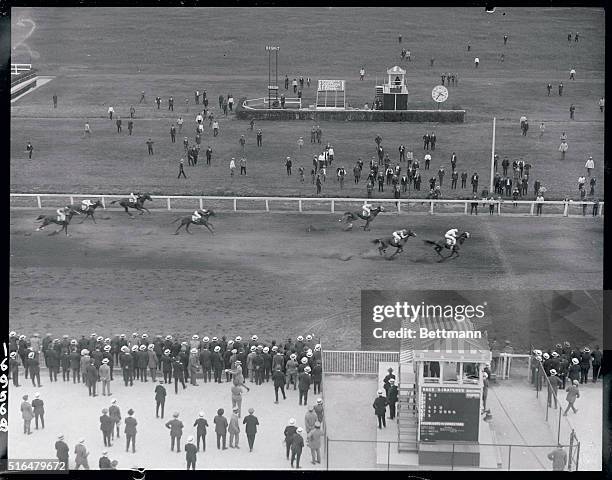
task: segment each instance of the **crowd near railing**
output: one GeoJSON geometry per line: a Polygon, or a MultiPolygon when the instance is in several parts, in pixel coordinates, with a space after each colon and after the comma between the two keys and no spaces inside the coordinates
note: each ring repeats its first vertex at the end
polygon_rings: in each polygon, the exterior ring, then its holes
{"type": "MultiPolygon", "coordinates": [[[[151,195],[153,202],[145,204],[146,208],[155,209],[163,208],[170,211],[188,211],[197,208],[215,208],[222,211],[267,212],[275,211],[284,212],[294,211],[303,212],[323,212],[336,213],[351,208],[358,208],[365,203],[372,203],[386,207],[386,213],[461,214],[469,215],[474,213],[474,205],[480,207],[480,215],[487,214],[491,202],[487,200],[459,199],[452,200],[361,198],[321,197],[225,196],[169,195],[151,195]]],[[[27,193],[10,193],[11,201],[11,208],[56,208],[68,202],[74,204],[82,199],[100,199],[104,208],[109,208],[110,201],[124,198],[128,195],[102,194],[27,193]]],[[[542,206],[542,215],[574,216],[603,216],[604,203],[573,201],[543,201],[542,206]]],[[[538,216],[537,201],[505,201],[494,201],[494,215],[507,215],[538,216]]]]}

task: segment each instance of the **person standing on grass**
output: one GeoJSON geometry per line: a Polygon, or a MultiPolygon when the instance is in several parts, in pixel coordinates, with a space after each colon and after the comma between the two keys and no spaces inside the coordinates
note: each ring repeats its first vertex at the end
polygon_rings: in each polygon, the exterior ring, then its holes
{"type": "Polygon", "coordinates": [[[54,94],[52,100],[53,98],[53,104],[54,108],[57,108],[58,98],[56,94],[54,94]]]}
{"type": "Polygon", "coordinates": [[[587,169],[587,174],[590,178],[592,169],[594,169],[594,163],[592,155],[591,157],[590,155],[585,164],[585,168],[587,169]]]}
{"type": "Polygon", "coordinates": [[[113,119],[114,109],[112,106],[109,106],[108,110],[109,118],[112,120],[113,119]]]}
{"type": "Polygon", "coordinates": [[[246,167],[247,163],[247,159],[244,157],[243,156],[240,160],[240,175],[247,175],[246,167]]]}
{"type": "Polygon", "coordinates": [[[153,147],[154,142],[152,141],[150,137],[149,138],[145,143],[147,144],[148,152],[149,155],[153,155],[154,154],[153,147]]]}
{"type": "Polygon", "coordinates": [[[128,122],[127,126],[130,137],[132,135],[133,129],[134,124],[132,120],[130,119],[128,122]]]}
{"type": "Polygon", "coordinates": [[[161,406],[161,418],[164,419],[164,413],[165,401],[167,393],[164,384],[164,380],[160,379],[158,384],[155,389],[156,411],[156,418],[159,418],[159,411],[161,406]]]}
{"type": "Polygon", "coordinates": [[[139,99],[139,104],[141,103],[145,103],[146,105],[145,92],[146,91],[142,91],[141,94],[140,101],[139,99]]]}
{"type": "Polygon", "coordinates": [[[219,124],[217,120],[214,120],[212,124],[213,131],[213,135],[214,137],[218,136],[219,132],[219,124]]]}
{"type": "Polygon", "coordinates": [[[256,137],[257,141],[257,145],[258,147],[262,147],[262,130],[260,129],[258,129],[256,137]]]}
{"type": "Polygon", "coordinates": [[[32,144],[28,140],[26,147],[26,152],[28,152],[29,159],[31,159],[32,158],[33,150],[34,149],[32,144]]]}
{"type": "Polygon", "coordinates": [[[552,88],[552,84],[549,82],[547,85],[547,95],[550,96],[552,88]]]}
{"type": "Polygon", "coordinates": [[[171,143],[175,143],[176,141],[176,127],[172,124],[170,129],[171,143]]]}
{"type": "Polygon", "coordinates": [[[545,126],[544,122],[541,122],[539,129],[540,131],[540,138],[543,138],[545,130],[545,126]]]}
{"type": "Polygon", "coordinates": [[[576,399],[580,397],[579,386],[578,388],[579,382],[577,379],[573,379],[571,385],[567,389],[567,394],[566,399],[568,403],[567,407],[562,415],[567,416],[569,410],[572,409],[574,413],[578,413],[578,409],[574,406],[576,399]]]}
{"type": "Polygon", "coordinates": [[[180,134],[182,130],[182,128],[184,121],[182,117],[183,116],[179,116],[176,123],[177,123],[178,127],[178,133],[180,134]]]}
{"type": "Polygon", "coordinates": [[[315,182],[316,184],[316,194],[319,195],[321,194],[322,184],[321,179],[319,173],[318,175],[317,173],[315,182]]]}
{"type": "Polygon", "coordinates": [[[558,95],[561,96],[562,96],[563,92],[563,84],[564,83],[560,82],[558,88],[558,95]]]}
{"type": "Polygon", "coordinates": [[[538,216],[542,215],[542,210],[544,199],[543,194],[540,192],[539,192],[537,197],[536,198],[536,215],[538,216]]]}
{"type": "Polygon", "coordinates": [[[118,116],[116,120],[117,132],[117,133],[121,133],[122,129],[122,121],[120,117],[118,116]]]}
{"type": "Polygon", "coordinates": [[[235,158],[232,157],[231,161],[230,162],[229,169],[230,167],[230,176],[233,177],[235,172],[236,166],[235,162],[235,158]]]}
{"type": "Polygon", "coordinates": [[[573,120],[574,120],[574,116],[575,108],[574,104],[571,104],[569,108],[570,115],[570,119],[573,120]]]}
{"type": "Polygon", "coordinates": [[[207,147],[206,154],[206,163],[209,167],[211,165],[212,153],[212,149],[210,145],[207,147]]]}
{"type": "Polygon", "coordinates": [[[197,451],[199,451],[200,445],[200,440],[202,440],[203,453],[206,451],[206,439],[207,427],[209,426],[207,421],[204,417],[204,412],[200,411],[198,417],[195,421],[193,426],[196,427],[197,451]]]}
{"type": "Polygon", "coordinates": [[[575,68],[572,67],[570,70],[569,77],[570,80],[575,80],[575,76],[576,72],[575,68]]]}
{"type": "Polygon", "coordinates": [[[285,164],[288,177],[289,176],[291,175],[292,163],[291,159],[288,155],[286,158],[285,164]]]}

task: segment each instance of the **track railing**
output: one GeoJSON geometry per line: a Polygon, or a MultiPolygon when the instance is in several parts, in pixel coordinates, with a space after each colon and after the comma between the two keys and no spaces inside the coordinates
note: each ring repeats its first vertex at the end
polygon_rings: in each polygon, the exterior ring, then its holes
{"type": "MultiPolygon", "coordinates": [[[[462,211],[466,215],[470,214],[474,204],[481,207],[481,213],[485,213],[482,209],[492,205],[488,200],[442,200],[420,199],[380,199],[320,197],[211,196],[175,195],[152,195],[153,200],[162,200],[167,210],[173,210],[172,201],[181,201],[182,206],[174,206],[175,211],[188,210],[192,208],[204,208],[205,202],[232,202],[231,211],[238,211],[239,203],[256,202],[267,212],[272,211],[271,203],[296,205],[298,212],[304,212],[305,204],[318,205],[322,204],[329,205],[329,208],[315,210],[336,213],[336,204],[341,203],[344,209],[348,204],[355,204],[350,208],[358,208],[360,204],[370,203],[379,204],[393,204],[385,211],[399,213],[403,211],[409,213],[424,212],[424,205],[428,214],[445,213],[441,211],[443,207],[461,207],[446,213],[458,213],[462,211]]],[[[107,200],[115,200],[128,197],[125,195],[99,194],[24,193],[9,193],[12,203],[19,199],[26,200],[26,205],[11,205],[12,208],[33,208],[51,208],[59,206],[67,200],[73,205],[77,199],[91,198],[100,199],[104,208],[107,208],[107,200]],[[55,199],[59,201],[48,202],[55,199]]],[[[584,216],[589,208],[588,216],[592,216],[594,202],[554,201],[544,201],[541,208],[544,213],[551,213],[566,217],[570,215],[570,210],[576,211],[576,217],[581,210],[584,216]],[[551,206],[560,207],[553,210],[547,208],[551,206]]],[[[523,208],[523,214],[537,216],[537,201],[494,201],[494,215],[512,214],[514,209],[520,206],[527,207],[529,213],[523,208]]],[[[598,204],[596,215],[603,216],[604,202],[598,204]]],[[[257,212],[262,210],[250,208],[243,210],[257,212]]],[[[153,208],[158,208],[154,201],[153,208]]],[[[288,211],[284,209],[278,211],[288,211]]]]}

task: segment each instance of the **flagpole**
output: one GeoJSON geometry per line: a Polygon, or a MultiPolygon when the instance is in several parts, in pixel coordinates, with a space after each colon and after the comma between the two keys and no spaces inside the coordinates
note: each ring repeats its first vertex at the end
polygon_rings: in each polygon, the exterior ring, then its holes
{"type": "Polygon", "coordinates": [[[496,123],[496,119],[494,116],[493,123],[492,145],[491,158],[491,162],[490,185],[489,191],[490,195],[492,195],[494,190],[493,191],[494,185],[494,167],[495,145],[495,141],[496,123]]]}

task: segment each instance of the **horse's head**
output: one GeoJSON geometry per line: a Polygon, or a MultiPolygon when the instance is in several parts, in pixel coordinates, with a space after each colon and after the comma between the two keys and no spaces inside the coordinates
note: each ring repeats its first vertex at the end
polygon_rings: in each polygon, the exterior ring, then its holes
{"type": "Polygon", "coordinates": [[[384,211],[384,207],[383,206],[379,206],[379,207],[374,208],[372,212],[376,211],[376,213],[379,213],[384,211]]]}
{"type": "Polygon", "coordinates": [[[207,211],[210,217],[211,216],[215,216],[215,214],[214,210],[210,209],[207,210],[207,211]]]}
{"type": "Polygon", "coordinates": [[[149,193],[145,193],[141,195],[140,198],[142,201],[147,200],[152,201],[152,199],[149,193]]]}
{"type": "Polygon", "coordinates": [[[415,237],[418,235],[412,231],[413,230],[407,229],[406,228],[407,236],[410,237],[415,237]]]}
{"type": "Polygon", "coordinates": [[[460,234],[460,237],[464,239],[470,238],[470,233],[466,231],[460,234]]]}

